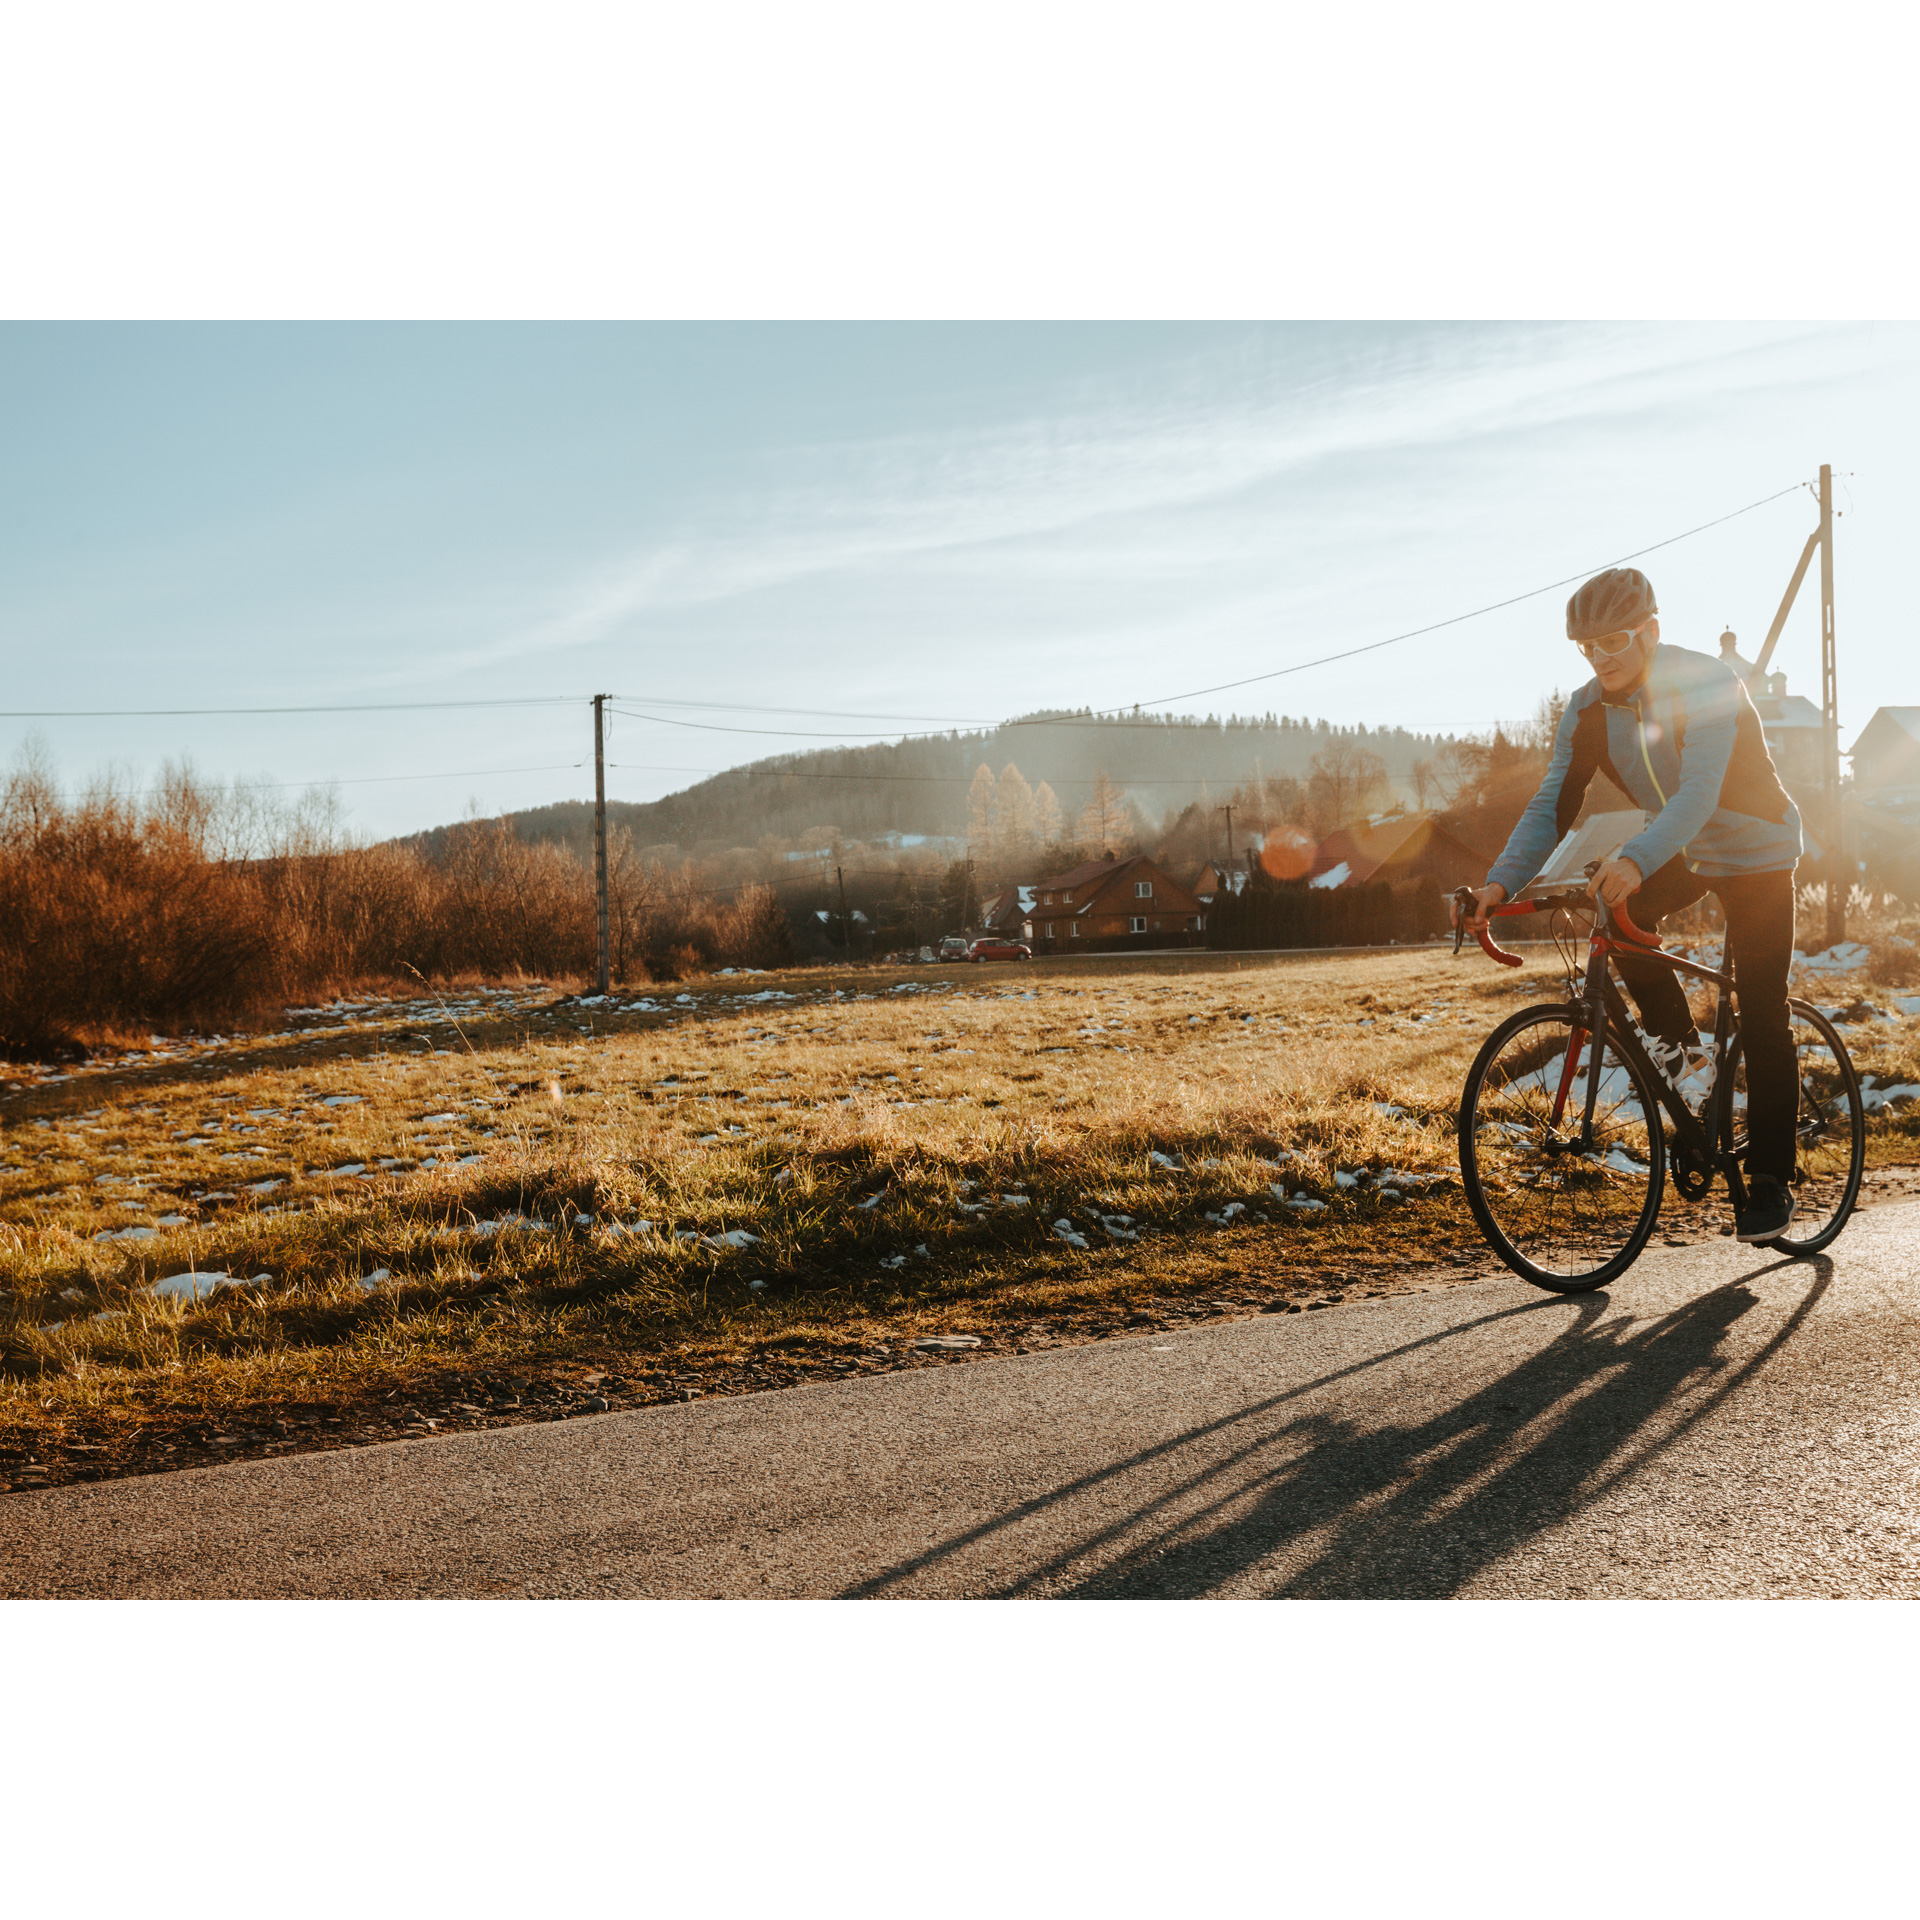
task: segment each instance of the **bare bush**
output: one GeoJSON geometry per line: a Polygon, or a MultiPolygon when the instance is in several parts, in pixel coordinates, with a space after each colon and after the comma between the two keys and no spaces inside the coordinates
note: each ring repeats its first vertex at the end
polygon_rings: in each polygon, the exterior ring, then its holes
{"type": "MultiPolygon", "coordinates": [[[[60,796],[43,757],[29,753],[0,787],[0,1046],[27,1051],[136,1029],[256,1019],[282,1006],[417,972],[430,979],[470,975],[584,976],[596,965],[592,872],[562,847],[522,841],[504,820],[469,820],[439,836],[432,853],[424,840],[365,847],[350,840],[329,795],[277,807],[256,789],[199,782],[186,767],[171,768],[144,798],[101,783],[76,800],[60,796]]],[[[674,978],[717,964],[779,966],[791,959],[791,931],[769,888],[749,886],[730,901],[714,897],[691,864],[670,873],[645,867],[621,835],[609,858],[610,957],[616,977],[674,978]]]]}

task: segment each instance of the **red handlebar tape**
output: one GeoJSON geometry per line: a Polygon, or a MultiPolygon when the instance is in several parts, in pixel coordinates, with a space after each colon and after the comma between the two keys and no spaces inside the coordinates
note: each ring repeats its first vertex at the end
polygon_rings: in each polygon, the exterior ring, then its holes
{"type": "Polygon", "coordinates": [[[1503,965],[1517,967],[1524,964],[1523,957],[1500,948],[1492,939],[1489,931],[1483,927],[1477,932],[1477,939],[1483,950],[1489,957],[1503,965]]]}

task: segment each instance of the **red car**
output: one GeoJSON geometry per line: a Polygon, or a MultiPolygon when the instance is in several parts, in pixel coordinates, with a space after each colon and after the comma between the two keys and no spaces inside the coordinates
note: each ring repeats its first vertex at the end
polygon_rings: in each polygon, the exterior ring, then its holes
{"type": "Polygon", "coordinates": [[[1030,960],[1031,948],[1023,944],[1003,937],[988,936],[975,940],[968,951],[968,960],[976,962],[995,960],[1030,960]]]}

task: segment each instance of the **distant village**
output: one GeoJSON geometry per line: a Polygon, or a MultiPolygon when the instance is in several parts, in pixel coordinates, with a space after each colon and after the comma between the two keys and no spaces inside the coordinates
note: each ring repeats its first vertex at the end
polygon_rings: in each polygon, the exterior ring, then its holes
{"type": "MultiPolygon", "coordinates": [[[[720,900],[769,891],[790,924],[794,957],[930,958],[988,937],[1046,954],[1196,946],[1241,947],[1364,943],[1425,937],[1443,927],[1445,892],[1484,875],[1545,769],[1563,703],[1553,696],[1525,724],[1466,739],[1285,719],[1033,716],[993,731],[781,757],[722,774],[659,803],[608,806],[615,866],[676,873],[679,888],[720,900]],[[1051,776],[1029,781],[1021,762],[1051,776]]],[[[1856,736],[1842,796],[1847,836],[1865,890],[1920,900],[1920,707],[1882,707],[1856,736]]],[[[1719,638],[1720,656],[1746,679],[1774,761],[1804,815],[1811,861],[1823,859],[1827,816],[1821,709],[1777,672],[1760,675],[1730,631],[1719,638]]],[[[571,803],[514,819],[516,832],[590,855],[590,819],[571,803]]],[[[1575,828],[1638,830],[1631,801],[1598,781],[1575,828]]]]}

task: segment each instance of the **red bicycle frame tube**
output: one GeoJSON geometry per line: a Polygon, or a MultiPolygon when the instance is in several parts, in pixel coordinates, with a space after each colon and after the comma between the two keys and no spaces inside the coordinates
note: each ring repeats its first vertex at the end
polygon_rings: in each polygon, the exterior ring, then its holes
{"type": "MultiPolygon", "coordinates": [[[[1577,1075],[1580,1060],[1588,1038],[1585,1029],[1575,1028],[1567,1053],[1566,1062],[1555,1098],[1552,1113],[1552,1125],[1557,1129],[1561,1124],[1566,1098],[1577,1075]]],[[[1598,1049],[1596,1049],[1596,1069],[1598,1064],[1598,1049]]]]}

